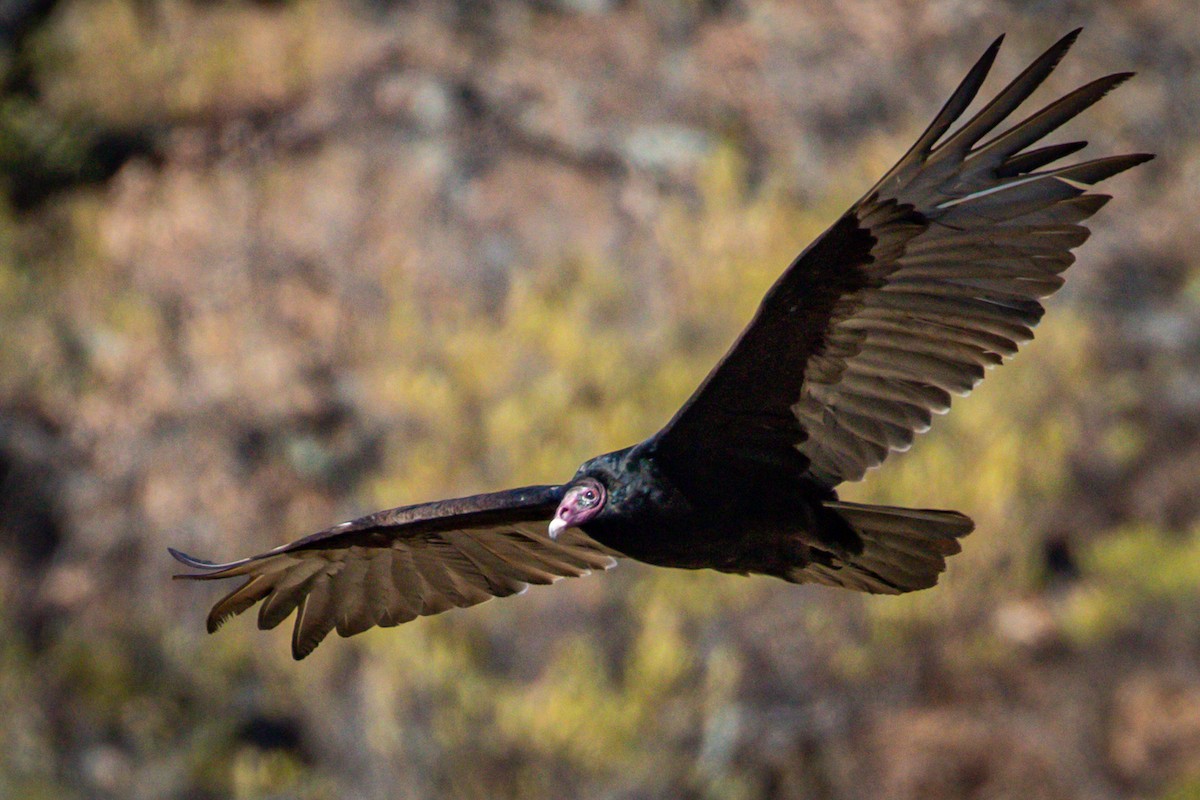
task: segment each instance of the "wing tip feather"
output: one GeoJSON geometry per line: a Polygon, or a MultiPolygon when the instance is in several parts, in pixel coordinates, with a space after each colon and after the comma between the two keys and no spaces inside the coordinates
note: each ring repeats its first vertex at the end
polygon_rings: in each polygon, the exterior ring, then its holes
{"type": "Polygon", "coordinates": [[[1049,56],[1052,60],[1052,65],[1048,71],[1056,69],[1061,60],[1072,48],[1083,31],[1083,26],[1078,26],[1065,34],[1046,50],[1042,57],[1049,56]]]}
{"type": "Polygon", "coordinates": [[[215,613],[215,606],[206,618],[206,632],[211,635],[217,632],[230,617],[235,615],[229,613],[219,614],[215,613]]]}
{"type": "Polygon", "coordinates": [[[252,559],[242,559],[230,562],[218,563],[194,557],[172,547],[167,547],[169,554],[177,561],[192,569],[201,571],[197,573],[180,573],[172,575],[172,579],[191,580],[208,580],[232,576],[225,574],[226,571],[249,563],[252,559]]]}
{"type": "Polygon", "coordinates": [[[1125,156],[1116,158],[1123,158],[1120,168],[1103,179],[1107,179],[1127,170],[1156,159],[1157,154],[1145,152],[1138,152],[1124,155],[1125,156]]]}
{"type": "MultiPolygon", "coordinates": [[[[167,551],[175,560],[191,568],[206,570],[211,570],[219,567],[213,562],[197,558],[184,553],[176,548],[168,546],[167,551]]],[[[195,575],[178,575],[174,577],[186,578],[195,577],[195,575]]]]}

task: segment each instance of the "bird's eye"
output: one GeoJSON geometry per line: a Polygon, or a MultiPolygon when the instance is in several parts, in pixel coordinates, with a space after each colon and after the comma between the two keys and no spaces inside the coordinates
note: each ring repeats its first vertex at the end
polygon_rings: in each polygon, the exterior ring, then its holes
{"type": "Polygon", "coordinates": [[[580,496],[580,505],[586,508],[590,508],[596,504],[598,500],[598,496],[595,490],[589,488],[583,491],[580,496]]]}

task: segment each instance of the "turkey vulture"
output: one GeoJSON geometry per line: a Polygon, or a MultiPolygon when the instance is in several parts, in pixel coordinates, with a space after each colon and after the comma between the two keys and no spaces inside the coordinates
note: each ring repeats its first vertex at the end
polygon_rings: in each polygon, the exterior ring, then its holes
{"type": "Polygon", "coordinates": [[[295,611],[292,656],[304,658],[334,628],[342,637],[520,592],[529,586],[607,568],[622,556],[665,567],[766,575],[875,593],[900,593],[931,587],[974,523],[958,512],[865,505],[838,500],[836,485],[856,480],[930,427],[931,421],[1028,340],[1044,311],[1039,299],[1055,292],[1089,231],[1082,224],[1110,199],[1086,188],[1151,158],[1147,153],[1115,156],[1049,167],[1087,144],[1081,141],[1031,147],[1131,76],[1127,72],[1097,79],[1005,129],[999,127],[1053,70],[1079,34],[1076,29],[1054,45],[967,121],[950,131],[976,96],[1004,37],[992,43],[915,144],[869,192],[792,262],[765,296],[752,321],[717,366],[662,430],[639,444],[591,459],[563,486],[536,486],[381,511],[239,561],[217,564],[170,552],[197,572],[177,577],[247,580],[212,607],[208,630],[261,601],[259,627],[272,629],[295,611]]]}

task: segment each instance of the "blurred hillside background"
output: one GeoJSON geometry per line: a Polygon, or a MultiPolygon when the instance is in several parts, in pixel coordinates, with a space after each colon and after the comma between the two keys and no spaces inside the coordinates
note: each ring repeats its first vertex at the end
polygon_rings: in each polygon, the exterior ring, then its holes
{"type": "Polygon", "coordinates": [[[935,800],[946,798],[1200,798],[1200,149],[1200,19],[1191,0],[878,2],[853,0],[0,0],[0,727],[0,798],[797,798],[935,800]],[[900,156],[993,37],[1008,32],[991,91],[1067,30],[1082,23],[1085,34],[1035,104],[1109,71],[1140,73],[1061,135],[1090,139],[1096,154],[1151,150],[1160,158],[1104,186],[1114,195],[1034,342],[904,454],[843,496],[965,511],[979,523],[936,590],[882,599],[758,578],[657,571],[637,565],[324,646],[301,665],[290,661],[287,631],[260,632],[240,617],[209,638],[202,623],[217,586],[173,583],[166,545],[215,559],[247,555],[377,508],[569,477],[584,458],[640,440],[665,422],[746,322],[763,291],[788,261],[900,156]]]}

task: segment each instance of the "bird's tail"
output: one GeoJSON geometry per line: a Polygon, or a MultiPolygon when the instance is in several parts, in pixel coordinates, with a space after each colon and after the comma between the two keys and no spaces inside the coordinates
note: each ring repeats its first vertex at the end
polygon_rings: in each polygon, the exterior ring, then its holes
{"type": "Polygon", "coordinates": [[[945,568],[945,558],[961,551],[959,540],[975,528],[971,519],[956,511],[914,509],[826,500],[822,505],[835,514],[851,528],[864,545],[860,553],[843,552],[830,564],[810,563],[795,577],[801,580],[840,586],[872,593],[897,594],[928,588],[936,584],[939,575],[945,568]]]}

